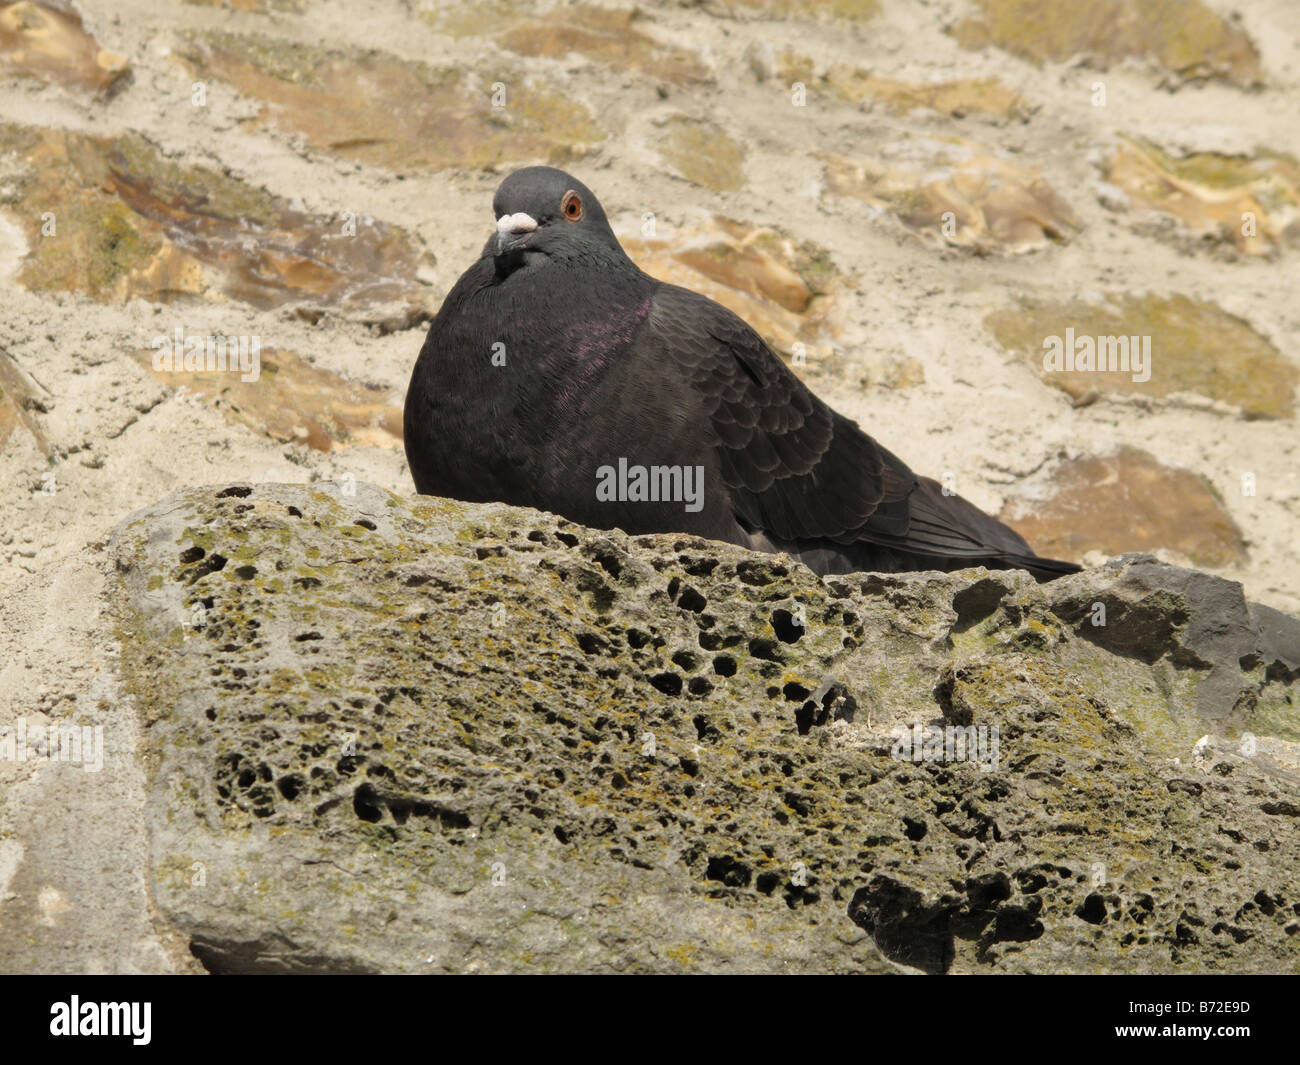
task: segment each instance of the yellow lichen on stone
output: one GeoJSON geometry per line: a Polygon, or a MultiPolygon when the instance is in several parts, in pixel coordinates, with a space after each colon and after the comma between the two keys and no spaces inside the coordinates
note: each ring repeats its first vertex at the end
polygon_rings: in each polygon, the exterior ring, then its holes
{"type": "Polygon", "coordinates": [[[665,123],[665,133],[658,147],[663,159],[687,180],[718,192],[739,189],[744,182],[743,166],[746,154],[744,148],[730,137],[721,127],[712,122],[677,116],[665,123]]]}
{"type": "Polygon", "coordinates": [[[1079,54],[1100,64],[1131,57],[1149,58],[1172,76],[1182,79],[1221,78],[1249,88],[1263,82],[1258,50],[1244,31],[1198,0],[973,0],[979,11],[957,22],[950,31],[965,48],[981,48],[991,44],[1036,62],[1064,62],[1079,54]]]}
{"type": "Polygon", "coordinates": [[[1004,348],[1022,353],[1043,374],[1045,381],[1083,403],[1103,393],[1128,393],[1160,398],[1188,392],[1227,404],[1251,418],[1285,418],[1293,411],[1295,386],[1300,372],[1246,322],[1213,304],[1182,296],[1134,295],[1123,292],[1096,302],[1022,303],[1019,307],[991,313],[983,321],[1004,348]],[[1119,339],[1126,349],[1136,344],[1151,351],[1146,381],[1136,371],[1047,368],[1051,342],[1064,346],[1071,329],[1078,345],[1081,339],[1090,340],[1107,366],[1119,339]]]}

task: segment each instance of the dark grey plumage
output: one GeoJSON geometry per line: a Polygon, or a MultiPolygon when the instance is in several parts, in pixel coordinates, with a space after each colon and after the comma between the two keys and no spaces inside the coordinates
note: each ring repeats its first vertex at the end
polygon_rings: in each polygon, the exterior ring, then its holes
{"type": "Polygon", "coordinates": [[[788,551],[819,573],[951,569],[974,565],[1027,569],[1042,581],[1079,569],[1071,563],[1039,558],[1017,533],[909,467],[810,392],[744,321],[705,296],[649,278],[623,252],[596,198],[581,182],[552,167],[529,167],[505,178],[492,202],[499,229],[449,294],[430,328],[414,370],[405,403],[405,449],[418,492],[474,501],[499,501],[551,511],[583,524],[632,532],[686,532],[759,549],[788,551]],[[692,513],[679,501],[603,501],[596,496],[601,467],[616,467],[621,458],[631,465],[703,469],[703,505],[692,513]]]}

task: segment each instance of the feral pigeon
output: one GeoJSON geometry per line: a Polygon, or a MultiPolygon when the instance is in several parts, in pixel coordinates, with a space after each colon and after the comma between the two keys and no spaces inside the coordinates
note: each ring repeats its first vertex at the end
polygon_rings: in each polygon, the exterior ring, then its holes
{"type": "Polygon", "coordinates": [[[471,501],[498,501],[550,511],[587,526],[622,529],[629,533],[682,532],[796,557],[821,574],[860,571],[951,570],[963,567],[1024,568],[1043,581],[1079,569],[1073,564],[1038,557],[1020,535],[933,480],[916,474],[857,425],[822,403],[740,317],[703,295],[649,277],[623,251],[598,200],[584,184],[560,170],[537,166],[515,171],[501,183],[492,202],[497,225],[479,257],[450,291],[428,332],[410,381],[404,412],[405,448],[417,491],[471,501]]]}

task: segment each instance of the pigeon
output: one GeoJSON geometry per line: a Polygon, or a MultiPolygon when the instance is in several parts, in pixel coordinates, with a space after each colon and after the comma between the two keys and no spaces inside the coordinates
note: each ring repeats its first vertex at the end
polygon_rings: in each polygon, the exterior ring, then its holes
{"type": "Polygon", "coordinates": [[[928,477],[919,476],[857,425],[819,399],[744,320],[704,295],[657,280],[639,269],[621,247],[597,198],[582,182],[558,169],[534,165],[508,174],[492,199],[496,226],[480,256],[451,289],[431,325],[413,370],[404,405],[404,440],[408,463],[418,493],[536,508],[587,526],[639,533],[686,533],[796,558],[820,575],[856,572],[950,571],[962,568],[1024,569],[1043,582],[1080,569],[1072,563],[1039,557],[1016,532],[928,477]]]}

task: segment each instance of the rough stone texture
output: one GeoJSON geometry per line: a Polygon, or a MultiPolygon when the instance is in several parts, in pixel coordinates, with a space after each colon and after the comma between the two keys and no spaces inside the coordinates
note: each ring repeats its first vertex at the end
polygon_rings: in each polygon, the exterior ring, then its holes
{"type": "Polygon", "coordinates": [[[820,579],[787,560],[681,536],[626,538],[527,510],[398,497],[362,483],[353,496],[305,486],[218,486],[180,492],[119,526],[110,545],[122,683],[141,719],[150,839],[149,887],[160,917],[211,970],[302,971],[1296,971],[1300,966],[1300,783],[1296,704],[1300,622],[1245,603],[1238,584],[1135,556],[1041,587],[1019,572],[820,579]],[[892,757],[898,728],[946,722],[999,728],[997,767],[892,757]]]}
{"type": "Polygon", "coordinates": [[[146,785],[139,720],[119,681],[117,636],[102,603],[111,579],[94,549],[69,558],[10,586],[0,598],[0,693],[0,738],[20,727],[100,726],[103,730],[103,764],[99,772],[86,772],[81,764],[12,758],[0,739],[0,888],[0,972],[44,974],[202,972],[185,937],[158,920],[149,902],[146,785]]]}
{"type": "Polygon", "coordinates": [[[4,445],[15,428],[21,425],[28,432],[43,454],[49,456],[50,446],[31,412],[34,407],[39,409],[36,389],[26,378],[7,351],[0,347],[0,448],[4,445]]]}

